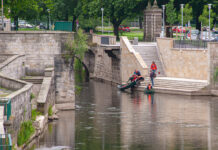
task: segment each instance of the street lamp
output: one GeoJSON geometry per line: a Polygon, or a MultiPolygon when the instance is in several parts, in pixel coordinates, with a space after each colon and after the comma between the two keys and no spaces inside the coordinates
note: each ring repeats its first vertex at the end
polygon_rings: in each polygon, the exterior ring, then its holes
{"type": "Polygon", "coordinates": [[[49,16],[49,31],[50,29],[50,9],[47,9],[49,16]]]}
{"type": "Polygon", "coordinates": [[[4,16],[3,12],[4,14],[3,9],[3,0],[2,0],[2,30],[4,30],[4,17],[3,16],[4,16]]]}
{"type": "Polygon", "coordinates": [[[209,41],[210,39],[210,13],[211,5],[213,4],[208,4],[209,12],[209,41]]]}
{"type": "Polygon", "coordinates": [[[184,4],[181,4],[181,7],[182,11],[181,9],[182,17],[182,22],[181,20],[182,24],[182,41],[183,39],[184,34],[183,31],[183,12],[184,4]]]}
{"type": "Polygon", "coordinates": [[[163,38],[165,34],[165,32],[164,34],[165,30],[165,23],[164,19],[165,15],[164,12],[165,14],[165,5],[162,5],[163,13],[163,21],[162,26],[163,24],[162,28],[163,38]]]}
{"type": "Polygon", "coordinates": [[[103,33],[103,14],[104,8],[101,8],[102,14],[102,35],[103,33]]]}

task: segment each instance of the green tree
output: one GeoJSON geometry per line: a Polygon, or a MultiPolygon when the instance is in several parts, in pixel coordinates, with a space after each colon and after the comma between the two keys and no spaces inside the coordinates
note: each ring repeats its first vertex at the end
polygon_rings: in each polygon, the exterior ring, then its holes
{"type": "Polygon", "coordinates": [[[114,31],[113,31],[117,38],[119,38],[119,33],[118,29],[123,20],[134,15],[134,14],[139,12],[140,8],[142,12],[143,9],[144,8],[140,6],[144,6],[145,8],[145,1],[141,0],[115,0],[106,0],[102,1],[96,0],[83,0],[83,9],[85,14],[96,17],[100,17],[101,15],[101,8],[104,8],[104,17],[110,18],[111,22],[113,25],[114,31]]]}
{"type": "Polygon", "coordinates": [[[174,0],[169,0],[171,1],[167,4],[166,5],[166,17],[167,15],[166,21],[168,24],[172,26],[177,20],[176,9],[175,10],[174,6],[173,2],[174,4],[174,0]]]}
{"type": "MultiPolygon", "coordinates": [[[[199,21],[202,22],[203,27],[204,26],[208,26],[209,24],[209,12],[208,5],[205,5],[203,11],[203,12],[199,17],[199,21]]],[[[210,25],[212,29],[213,23],[213,21],[216,16],[216,15],[213,11],[211,8],[210,13],[210,25]]]]}
{"type": "MultiPolygon", "coordinates": [[[[190,22],[193,18],[192,13],[192,7],[188,4],[186,4],[184,9],[183,10],[183,23],[186,24],[187,24],[189,20],[190,22]]],[[[181,20],[181,11],[180,9],[180,14],[178,15],[178,19],[180,23],[182,23],[181,20]]]]}

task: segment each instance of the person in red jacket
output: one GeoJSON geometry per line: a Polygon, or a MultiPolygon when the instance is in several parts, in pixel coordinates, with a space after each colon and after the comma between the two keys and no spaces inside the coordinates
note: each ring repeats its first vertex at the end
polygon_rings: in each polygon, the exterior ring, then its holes
{"type": "Polygon", "coordinates": [[[153,73],[156,73],[157,69],[157,67],[154,61],[153,61],[150,68],[153,73]]]}

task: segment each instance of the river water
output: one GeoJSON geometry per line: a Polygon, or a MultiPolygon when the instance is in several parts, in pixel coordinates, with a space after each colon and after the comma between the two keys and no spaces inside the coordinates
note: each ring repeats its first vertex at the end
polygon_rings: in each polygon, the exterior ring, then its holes
{"type": "Polygon", "coordinates": [[[59,150],[63,149],[82,150],[218,150],[218,98],[210,97],[193,97],[187,96],[162,94],[148,95],[138,92],[121,92],[114,86],[99,82],[90,81],[89,83],[84,83],[82,86],[83,88],[80,94],[76,99],[77,111],[71,111],[61,112],[58,114],[60,118],[58,121],[48,124],[48,129],[42,139],[40,139],[37,150],[45,150],[50,149],[59,150]]]}

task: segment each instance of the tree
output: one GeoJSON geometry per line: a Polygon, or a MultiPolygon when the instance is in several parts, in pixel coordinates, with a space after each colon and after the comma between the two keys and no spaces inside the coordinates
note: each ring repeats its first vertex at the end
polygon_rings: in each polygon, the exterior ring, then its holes
{"type": "Polygon", "coordinates": [[[167,4],[166,5],[166,17],[167,15],[166,21],[168,24],[172,26],[177,20],[176,9],[175,10],[174,6],[173,2],[174,4],[174,0],[169,0],[171,1],[167,4]]]}
{"type": "MultiPolygon", "coordinates": [[[[186,4],[184,9],[183,10],[183,23],[186,24],[193,19],[192,12],[192,7],[188,4],[186,4]]],[[[181,16],[181,12],[178,16],[178,19],[181,24],[182,24],[181,16]]],[[[181,9],[180,12],[182,11],[181,9]]]]}
{"type": "Polygon", "coordinates": [[[111,22],[113,25],[114,31],[113,31],[117,38],[119,38],[119,31],[118,29],[123,20],[127,18],[132,16],[141,9],[143,10],[141,6],[146,6],[145,3],[145,1],[141,0],[115,0],[106,0],[102,1],[96,0],[89,1],[91,0],[83,0],[84,7],[83,5],[84,14],[85,13],[86,13],[91,16],[96,17],[100,17],[101,15],[101,9],[103,6],[104,10],[104,17],[110,18],[111,22]],[[87,9],[84,9],[85,8],[87,9]]]}
{"type": "Polygon", "coordinates": [[[27,20],[35,17],[36,18],[40,10],[37,4],[37,1],[35,0],[7,0],[9,1],[5,1],[5,15],[9,17],[14,19],[14,22],[16,26],[16,29],[18,29],[18,19],[19,17],[27,20]]]}
{"type": "MultiPolygon", "coordinates": [[[[199,21],[202,22],[203,27],[204,26],[208,26],[209,24],[209,12],[208,5],[205,5],[203,11],[203,12],[199,17],[199,21]]],[[[214,26],[213,25],[213,21],[216,16],[216,15],[211,8],[210,13],[210,27],[214,26]]]]}

